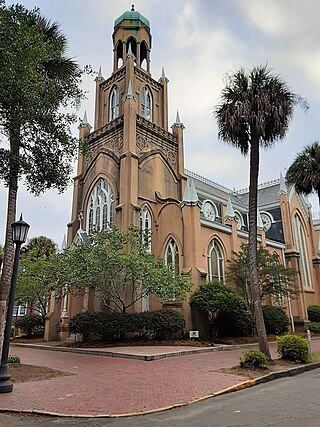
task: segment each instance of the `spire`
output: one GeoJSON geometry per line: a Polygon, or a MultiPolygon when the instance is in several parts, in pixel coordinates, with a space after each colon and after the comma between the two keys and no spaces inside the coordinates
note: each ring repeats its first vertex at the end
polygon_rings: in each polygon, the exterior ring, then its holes
{"type": "Polygon", "coordinates": [[[161,76],[159,80],[159,82],[164,81],[169,82],[168,78],[166,77],[164,67],[162,67],[162,72],[161,76]]]}
{"type": "Polygon", "coordinates": [[[282,194],[287,194],[287,189],[285,183],[285,181],[282,175],[282,173],[280,173],[280,182],[279,197],[282,194]]]}
{"type": "Polygon", "coordinates": [[[102,69],[100,65],[97,77],[96,76],[95,81],[104,81],[104,77],[102,75],[102,69]]]}
{"type": "Polygon", "coordinates": [[[91,125],[89,123],[87,118],[87,114],[86,110],[85,110],[83,118],[81,122],[80,123],[79,128],[87,128],[91,129],[91,125]]]}
{"type": "Polygon", "coordinates": [[[124,101],[128,99],[132,99],[136,100],[136,98],[133,92],[131,81],[132,80],[129,80],[127,93],[126,94],[123,99],[124,101]]]}
{"type": "Polygon", "coordinates": [[[187,178],[187,181],[186,186],[181,204],[182,207],[186,205],[189,206],[194,206],[199,204],[199,200],[193,179],[187,178]]]}
{"type": "Polygon", "coordinates": [[[177,109],[176,119],[175,123],[172,126],[172,128],[177,127],[181,127],[179,128],[185,129],[184,125],[181,122],[179,112],[177,109]]]}
{"type": "Polygon", "coordinates": [[[131,42],[129,42],[127,55],[126,56],[127,60],[128,58],[132,58],[135,59],[135,55],[133,54],[131,46],[131,42]]]}
{"type": "Polygon", "coordinates": [[[229,195],[227,204],[226,213],[224,217],[224,219],[228,219],[233,220],[235,216],[234,209],[232,204],[230,195],[229,195]]]}
{"type": "Polygon", "coordinates": [[[260,214],[259,208],[257,208],[257,228],[261,230],[263,230],[264,229],[264,225],[260,214]]]}
{"type": "Polygon", "coordinates": [[[66,235],[64,233],[63,239],[61,245],[60,252],[62,253],[67,247],[66,239],[66,235]]]}

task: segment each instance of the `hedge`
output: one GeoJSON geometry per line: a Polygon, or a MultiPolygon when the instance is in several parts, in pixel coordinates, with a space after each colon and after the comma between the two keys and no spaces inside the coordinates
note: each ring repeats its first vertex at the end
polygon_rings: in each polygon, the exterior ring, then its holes
{"type": "Polygon", "coordinates": [[[182,337],[185,325],[185,321],[182,315],[177,312],[165,310],[154,312],[146,312],[130,314],[124,313],[105,313],[101,312],[95,313],[79,313],[71,319],[69,324],[70,332],[75,333],[82,334],[84,341],[89,340],[92,333],[97,336],[103,341],[113,340],[121,338],[125,338],[136,335],[150,339],[162,340],[182,337]]]}
{"type": "Polygon", "coordinates": [[[21,317],[17,319],[15,323],[15,327],[20,329],[28,336],[39,334],[43,333],[44,329],[44,322],[43,317],[37,314],[28,314],[26,315],[21,317]]]}
{"type": "Polygon", "coordinates": [[[320,322],[320,306],[318,305],[309,305],[307,309],[308,314],[308,318],[310,322],[320,322]]]}
{"type": "Polygon", "coordinates": [[[272,334],[276,335],[281,334],[288,332],[288,327],[289,321],[288,317],[282,308],[277,306],[263,306],[263,315],[267,334],[272,334]]]}

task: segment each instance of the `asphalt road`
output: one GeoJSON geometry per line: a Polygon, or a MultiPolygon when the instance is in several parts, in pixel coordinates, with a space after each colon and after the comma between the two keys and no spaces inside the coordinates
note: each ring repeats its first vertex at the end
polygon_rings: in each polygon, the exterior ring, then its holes
{"type": "Polygon", "coordinates": [[[36,417],[6,414],[0,414],[0,426],[11,427],[46,426],[44,427],[65,426],[80,427],[84,426],[93,427],[107,426],[112,427],[150,427],[156,425],[170,427],[183,427],[187,426],[206,427],[267,427],[271,426],[292,427],[320,427],[320,368],[297,376],[281,379],[230,394],[217,397],[181,408],[165,412],[142,416],[128,418],[104,419],[69,419],[46,417],[36,417]]]}

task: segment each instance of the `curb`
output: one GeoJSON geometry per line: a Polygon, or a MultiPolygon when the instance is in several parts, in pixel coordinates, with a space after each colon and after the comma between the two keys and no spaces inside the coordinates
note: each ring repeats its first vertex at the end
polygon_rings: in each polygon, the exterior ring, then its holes
{"type": "Polygon", "coordinates": [[[46,345],[38,344],[11,343],[9,347],[31,348],[39,350],[56,351],[74,353],[81,354],[102,356],[124,358],[145,361],[152,361],[159,360],[164,358],[181,356],[198,354],[210,352],[222,351],[239,350],[241,347],[238,345],[218,345],[214,347],[206,348],[197,347],[193,350],[181,350],[176,352],[159,354],[153,355],[142,355],[126,353],[121,353],[103,350],[92,350],[84,348],[56,347],[46,345]]]}
{"type": "Polygon", "coordinates": [[[215,397],[249,388],[253,386],[265,383],[281,378],[294,376],[306,372],[319,368],[320,368],[320,362],[316,362],[286,370],[274,372],[270,374],[251,380],[247,380],[229,387],[205,396],[195,399],[191,401],[159,408],[144,411],[128,413],[112,414],[84,415],[68,414],[36,410],[14,410],[7,408],[0,408],[0,412],[30,414],[56,417],[71,418],[115,418],[130,417],[151,414],[184,407],[194,403],[200,402],[215,397]]]}

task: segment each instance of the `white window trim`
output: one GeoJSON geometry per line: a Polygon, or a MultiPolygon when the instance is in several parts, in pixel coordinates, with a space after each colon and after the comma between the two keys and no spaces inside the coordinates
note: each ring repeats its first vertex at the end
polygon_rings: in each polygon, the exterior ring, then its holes
{"type": "Polygon", "coordinates": [[[300,254],[300,270],[302,280],[302,284],[304,288],[312,289],[312,286],[310,272],[310,268],[308,258],[308,252],[306,243],[305,234],[302,225],[302,223],[298,215],[294,215],[294,224],[295,238],[297,249],[300,254]]]}
{"type": "Polygon", "coordinates": [[[224,269],[225,271],[225,261],[223,256],[223,252],[221,244],[215,239],[212,239],[209,245],[208,252],[208,278],[210,282],[215,279],[224,282],[225,278],[224,269]],[[218,257],[217,261],[218,277],[214,276],[213,276],[211,259],[213,251],[214,252],[216,253],[216,248],[220,249],[221,257],[218,257]],[[220,270],[220,260],[222,260],[222,273],[220,270]]]}

